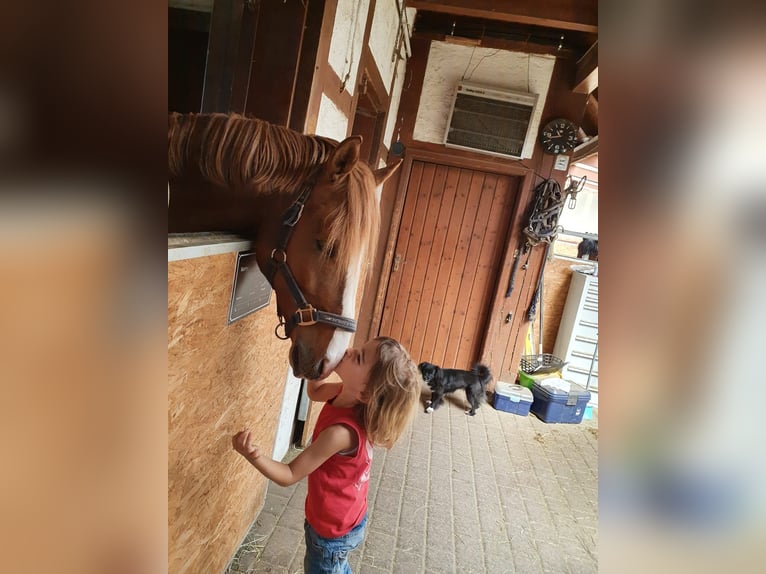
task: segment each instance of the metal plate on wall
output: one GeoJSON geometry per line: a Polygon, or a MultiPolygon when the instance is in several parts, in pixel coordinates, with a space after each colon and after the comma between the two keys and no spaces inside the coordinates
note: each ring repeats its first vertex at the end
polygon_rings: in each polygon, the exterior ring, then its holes
{"type": "Polygon", "coordinates": [[[228,325],[268,305],[270,301],[272,289],[266,278],[260,270],[257,263],[254,251],[239,252],[237,258],[228,319],[228,325]]]}

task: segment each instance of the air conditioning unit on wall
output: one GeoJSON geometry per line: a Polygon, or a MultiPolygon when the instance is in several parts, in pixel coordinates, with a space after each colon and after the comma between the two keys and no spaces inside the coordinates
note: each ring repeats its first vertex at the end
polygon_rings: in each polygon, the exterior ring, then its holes
{"type": "Polygon", "coordinates": [[[533,136],[529,129],[538,99],[538,95],[524,92],[517,92],[462,82],[458,83],[444,139],[445,146],[470,150],[500,156],[520,159],[528,138],[533,136]]]}

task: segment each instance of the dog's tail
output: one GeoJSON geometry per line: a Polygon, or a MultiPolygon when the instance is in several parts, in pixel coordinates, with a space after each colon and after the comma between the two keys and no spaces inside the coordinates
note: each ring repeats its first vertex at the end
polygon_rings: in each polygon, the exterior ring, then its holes
{"type": "Polygon", "coordinates": [[[480,379],[482,387],[485,387],[492,379],[492,375],[488,367],[481,363],[477,363],[472,367],[472,372],[480,379]]]}

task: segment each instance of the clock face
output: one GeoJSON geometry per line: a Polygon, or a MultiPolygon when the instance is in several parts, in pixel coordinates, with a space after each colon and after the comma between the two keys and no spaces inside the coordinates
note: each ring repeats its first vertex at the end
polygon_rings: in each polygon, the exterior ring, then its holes
{"type": "Polygon", "coordinates": [[[577,139],[577,127],[571,120],[561,119],[555,119],[544,126],[541,135],[541,142],[543,149],[546,153],[554,154],[565,153],[572,150],[576,147],[577,139]]]}

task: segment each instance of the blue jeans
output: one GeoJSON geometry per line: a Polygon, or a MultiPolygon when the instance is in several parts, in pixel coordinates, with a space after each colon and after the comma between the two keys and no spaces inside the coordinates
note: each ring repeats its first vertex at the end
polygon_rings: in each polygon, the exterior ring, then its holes
{"type": "Polygon", "coordinates": [[[352,574],[347,560],[349,552],[359,546],[364,538],[366,528],[367,514],[361,522],[345,535],[337,538],[324,538],[318,535],[308,522],[304,521],[306,552],[304,560],[304,574],[352,574]]]}

